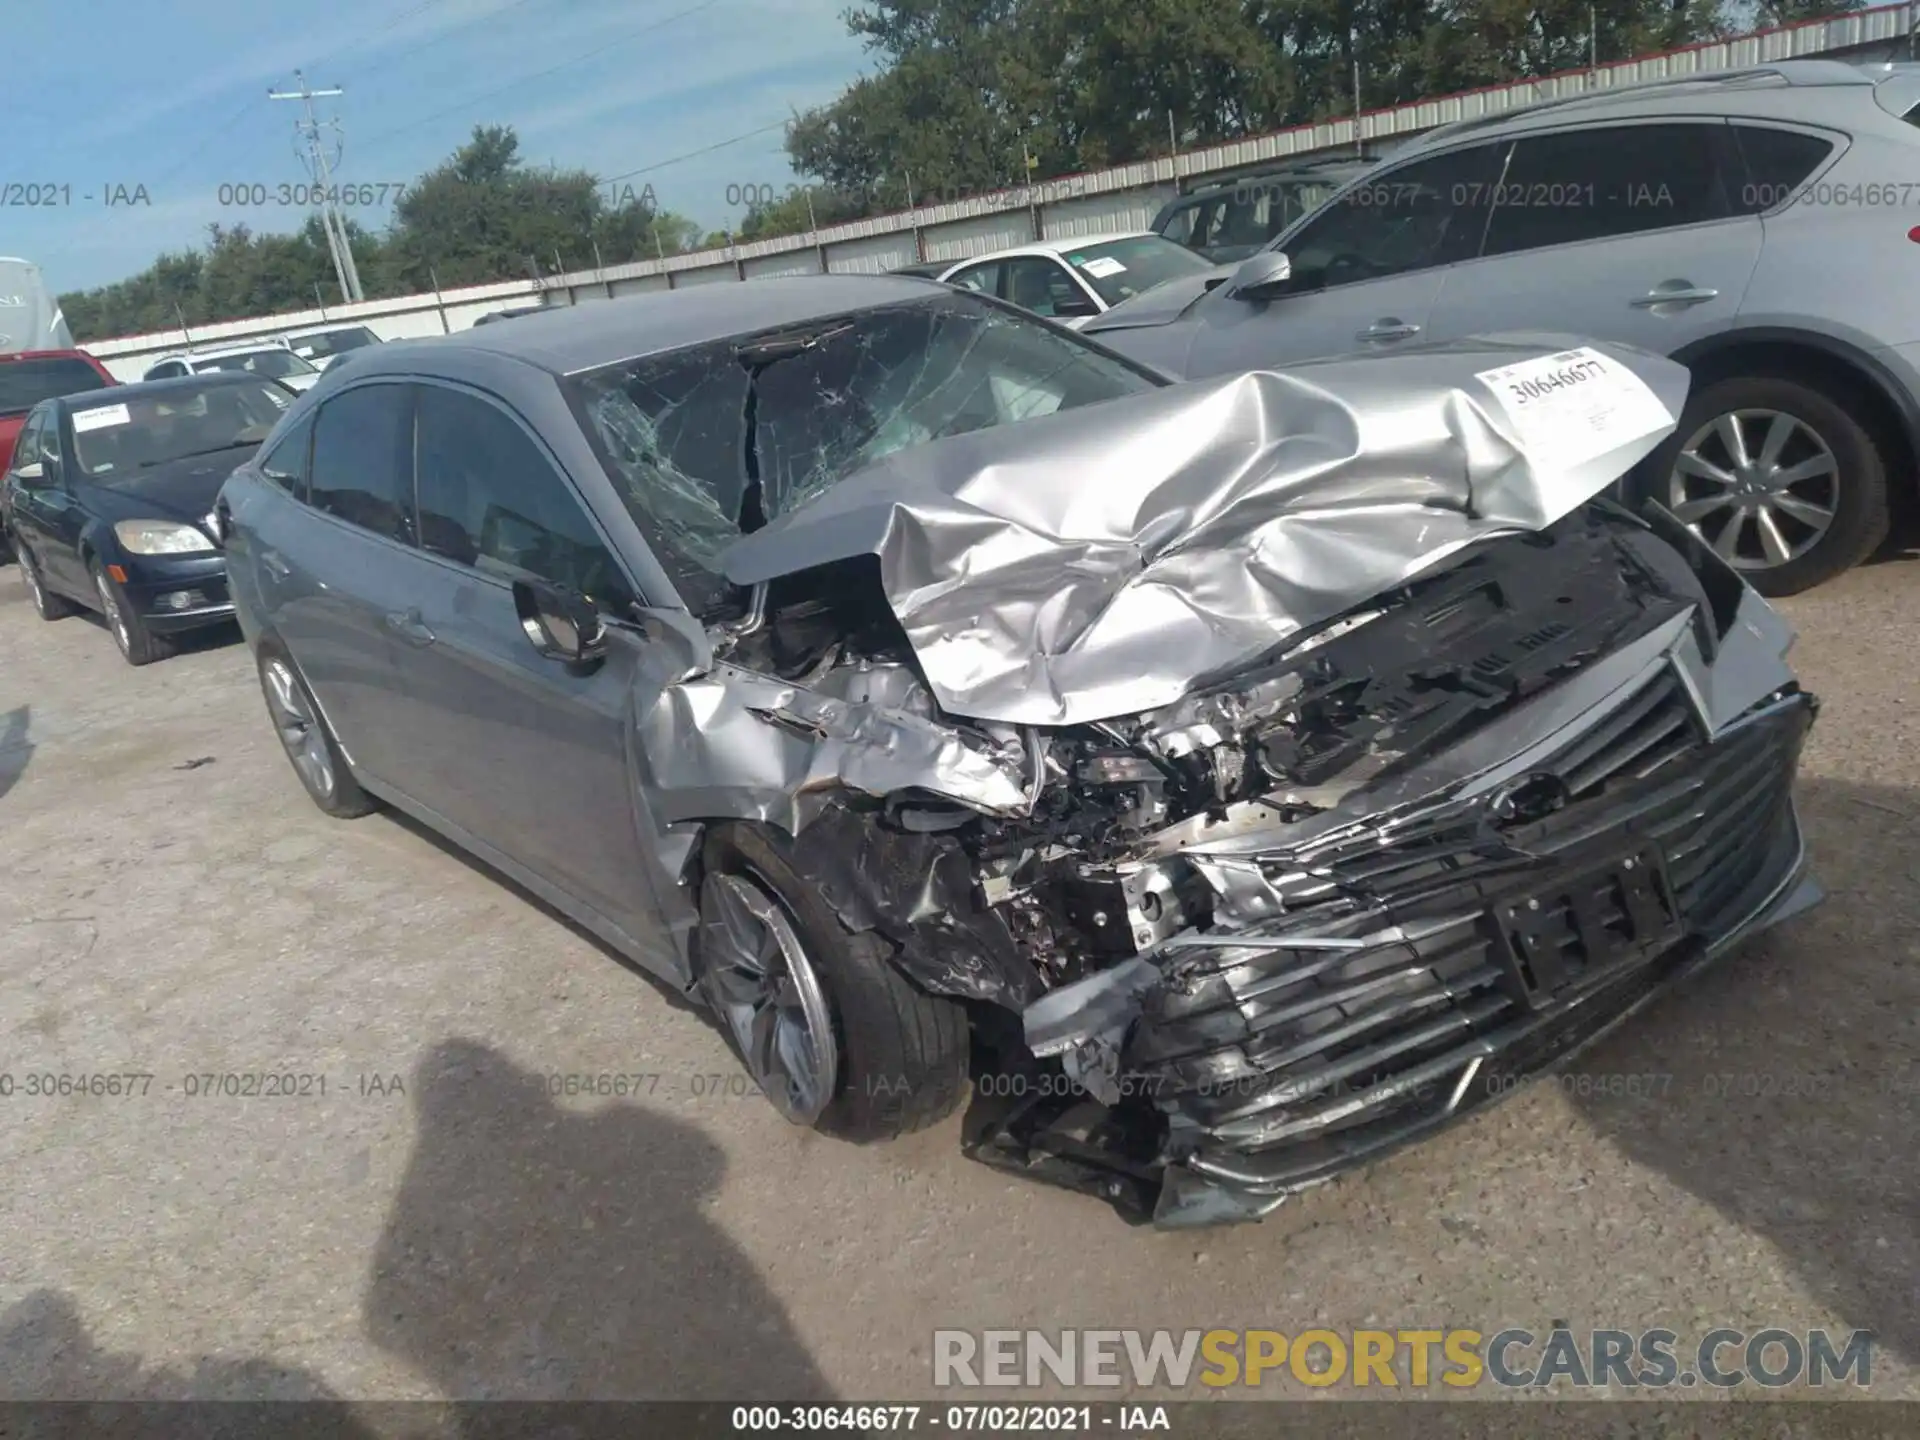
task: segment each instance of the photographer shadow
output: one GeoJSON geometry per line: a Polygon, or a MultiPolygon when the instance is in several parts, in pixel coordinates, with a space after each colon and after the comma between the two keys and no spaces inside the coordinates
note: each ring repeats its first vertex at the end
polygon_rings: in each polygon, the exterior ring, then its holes
{"type": "MultiPolygon", "coordinates": [[[[456,1039],[438,1044],[420,1063],[407,1088],[417,1114],[418,1139],[372,1262],[362,1317],[371,1340],[427,1377],[449,1400],[826,1400],[833,1395],[755,1266],[702,1209],[720,1188],[725,1157],[701,1131],[626,1100],[588,1101],[562,1109],[539,1078],[483,1044],[456,1039]]],[[[465,1410],[469,1433],[484,1411],[465,1410]]]]}
{"type": "Polygon", "coordinates": [[[1796,792],[1816,876],[1829,891],[1826,903],[1737,949],[1598,1047],[1577,1068],[1595,1073],[1654,1073],[1672,1076],[1652,1097],[1567,1094],[1597,1129],[1635,1161],[1654,1168],[1780,1251],[1808,1290],[1848,1327],[1865,1329],[1909,1361],[1920,1360],[1920,1311],[1913,1278],[1920,1273],[1920,1154],[1911,1117],[1920,1088],[1920,793],[1835,780],[1805,779],[1796,792]]]}

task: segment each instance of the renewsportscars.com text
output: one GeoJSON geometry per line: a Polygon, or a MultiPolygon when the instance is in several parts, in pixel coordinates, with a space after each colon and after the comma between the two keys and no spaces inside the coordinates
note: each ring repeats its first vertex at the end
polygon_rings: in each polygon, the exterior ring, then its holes
{"type": "Polygon", "coordinates": [[[1252,1387],[1294,1384],[1310,1387],[1538,1387],[1711,1388],[1808,1386],[1865,1388],[1871,1384],[1873,1335],[1868,1331],[1717,1328],[1688,1339],[1671,1329],[1479,1329],[1232,1330],[934,1331],[933,1383],[940,1388],[1037,1387],[1051,1383],[1070,1387],[1252,1387]]]}

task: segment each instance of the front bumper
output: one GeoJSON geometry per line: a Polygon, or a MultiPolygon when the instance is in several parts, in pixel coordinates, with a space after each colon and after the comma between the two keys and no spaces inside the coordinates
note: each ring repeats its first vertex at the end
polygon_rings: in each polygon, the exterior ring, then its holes
{"type": "MultiPolygon", "coordinates": [[[[1816,702],[1790,682],[1778,618],[1749,592],[1715,642],[1687,616],[1665,625],[1401,780],[1349,797],[1338,814],[1185,852],[1251,920],[1178,935],[1120,969],[1044,999],[1026,1012],[1027,1039],[1037,1055],[1053,1054],[1116,1116],[1151,1112],[1162,1128],[1154,1163],[1105,1184],[1103,1193],[1171,1228],[1258,1218],[1288,1197],[1422,1137],[1512,1092],[1518,1079],[1561,1062],[1735,943],[1818,901],[1790,791],[1816,702]],[[1561,806],[1528,819],[1500,805],[1525,784],[1558,785],[1561,806]]],[[[1085,1158],[1028,1122],[1024,1165],[1087,1189],[1085,1158]]]]}
{"type": "Polygon", "coordinates": [[[123,565],[128,579],[121,588],[149,630],[164,635],[231,621],[235,613],[228,586],[225,556],[217,554],[179,557],[142,557],[135,563],[123,565]]]}

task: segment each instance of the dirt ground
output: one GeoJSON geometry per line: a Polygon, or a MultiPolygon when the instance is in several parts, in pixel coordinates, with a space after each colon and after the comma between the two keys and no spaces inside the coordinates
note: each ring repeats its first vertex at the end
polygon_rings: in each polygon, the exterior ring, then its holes
{"type": "Polygon", "coordinates": [[[931,1332],[939,1328],[1530,1327],[1876,1329],[1874,1396],[1920,1398],[1920,1148],[1911,1119],[1920,1076],[1920,757],[1912,648],[1920,629],[1920,562],[1868,566],[1784,607],[1802,634],[1794,659],[1825,704],[1802,770],[1801,804],[1828,901],[1665,999],[1583,1060],[1579,1074],[1670,1076],[1652,1095],[1582,1094],[1577,1083],[1534,1089],[1411,1151],[1289,1204],[1259,1226],[1191,1235],[1132,1229],[1089,1200],[1005,1177],[959,1155],[959,1120],[888,1147],[856,1148],[795,1130],[753,1096],[714,1028],[496,876],[391,816],[335,823],[306,801],[266,722],[248,655],[231,634],[135,672],[90,619],[38,622],[11,564],[0,569],[0,1068],[14,1082],[0,1115],[0,1394],[17,1397],[932,1397],[931,1332]],[[134,1095],[28,1096],[34,1075],[150,1075],[134,1095]],[[312,1076],[272,1099],[220,1094],[225,1072],[312,1076]],[[550,1076],[646,1076],[626,1098],[568,1097],[550,1076]]]}

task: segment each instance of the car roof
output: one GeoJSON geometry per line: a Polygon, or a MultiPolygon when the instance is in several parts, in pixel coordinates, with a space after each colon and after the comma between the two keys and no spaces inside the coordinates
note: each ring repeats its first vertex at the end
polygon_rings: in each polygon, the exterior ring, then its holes
{"type": "Polygon", "coordinates": [[[1434,128],[1394,154],[1395,159],[1467,139],[1513,135],[1591,119],[1619,120],[1639,118],[1734,115],[1785,120],[1810,119],[1870,95],[1874,87],[1888,78],[1891,67],[1880,65],[1878,74],[1861,65],[1837,59],[1807,58],[1699,75],[1686,75],[1536,102],[1511,111],[1467,119],[1434,128]]]}
{"type": "Polygon", "coordinates": [[[824,275],[772,278],[693,286],[548,308],[511,324],[476,327],[443,336],[391,342],[359,351],[351,373],[356,380],[383,373],[433,372],[436,356],[451,358],[463,354],[507,357],[558,375],[569,375],[639,357],[831,317],[836,314],[953,293],[934,280],[890,275],[824,275]]]}
{"type": "Polygon", "coordinates": [[[10,351],[0,352],[0,361],[10,361],[53,358],[78,359],[97,364],[96,358],[88,352],[78,348],[10,351]]]}
{"type": "Polygon", "coordinates": [[[338,322],[333,324],[302,328],[288,333],[284,338],[291,340],[350,330],[363,330],[373,334],[370,326],[363,322],[338,322]]]}

